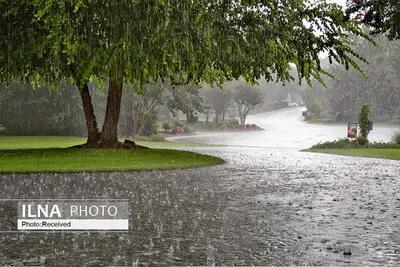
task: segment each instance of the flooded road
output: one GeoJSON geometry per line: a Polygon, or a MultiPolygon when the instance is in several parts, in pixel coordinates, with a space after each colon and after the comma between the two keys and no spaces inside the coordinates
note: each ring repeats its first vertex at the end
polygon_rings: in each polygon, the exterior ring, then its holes
{"type": "MultiPolygon", "coordinates": [[[[290,148],[301,149],[308,148],[317,143],[327,141],[332,141],[337,139],[346,137],[347,131],[347,125],[343,124],[313,124],[304,122],[302,114],[303,108],[288,108],[250,116],[246,122],[251,124],[253,123],[264,129],[264,131],[237,132],[203,133],[199,133],[193,140],[199,142],[239,146],[247,146],[267,148],[290,148]]],[[[370,141],[389,141],[397,128],[392,125],[385,125],[377,123],[374,127],[369,136],[370,141]]],[[[176,138],[182,139],[180,136],[176,138]]]]}
{"type": "MultiPolygon", "coordinates": [[[[319,141],[343,136],[346,130],[341,126],[310,125],[300,121],[300,108],[261,114],[249,119],[266,129],[260,132],[199,134],[194,140],[231,146],[190,148],[193,150],[222,157],[228,162],[224,165],[198,169],[131,173],[2,175],[0,179],[0,198],[127,198],[130,204],[130,231],[126,233],[4,233],[0,234],[0,265],[21,265],[25,261],[39,256],[38,261],[48,265],[110,265],[131,266],[146,265],[151,262],[173,265],[400,265],[400,161],[360,158],[299,152],[299,148],[305,148],[319,141]]],[[[376,126],[370,139],[388,141],[394,128],[376,126]]]]}

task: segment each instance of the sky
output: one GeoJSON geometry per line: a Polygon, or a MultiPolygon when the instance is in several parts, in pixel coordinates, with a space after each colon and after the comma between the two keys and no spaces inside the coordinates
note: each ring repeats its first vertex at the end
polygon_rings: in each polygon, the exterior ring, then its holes
{"type": "Polygon", "coordinates": [[[334,2],[339,4],[343,6],[344,8],[346,4],[346,0],[331,0],[331,2],[334,2]]]}

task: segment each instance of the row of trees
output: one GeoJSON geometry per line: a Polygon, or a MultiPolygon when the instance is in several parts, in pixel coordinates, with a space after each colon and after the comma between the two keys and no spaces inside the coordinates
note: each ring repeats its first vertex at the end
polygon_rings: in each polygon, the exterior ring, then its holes
{"type": "MultiPolygon", "coordinates": [[[[66,85],[62,86],[58,92],[41,88],[34,90],[28,86],[24,85],[19,82],[17,82],[6,88],[0,88],[0,122],[7,130],[7,134],[26,135],[83,135],[85,127],[82,106],[79,101],[80,97],[78,91],[71,87],[66,85]]],[[[98,93],[94,90],[93,93],[98,93]]]]}
{"type": "MultiPolygon", "coordinates": [[[[130,84],[123,89],[123,99],[121,107],[121,119],[119,123],[119,134],[125,136],[150,135],[156,132],[155,124],[159,117],[160,107],[164,105],[164,117],[177,119],[179,111],[184,114],[189,125],[195,123],[200,113],[209,114],[214,113],[217,126],[224,121],[226,112],[230,111],[240,118],[240,122],[244,124],[248,113],[263,101],[263,94],[259,88],[247,85],[244,81],[238,81],[227,83],[224,89],[218,86],[210,86],[202,87],[197,85],[183,86],[174,86],[167,82],[159,82],[144,86],[140,94],[135,92],[130,84]]],[[[83,116],[83,109],[78,100],[80,95],[71,85],[64,85],[58,90],[52,90],[45,88],[33,89],[17,81],[8,87],[0,88],[0,121],[6,128],[8,134],[27,135],[85,135],[85,130],[83,116]]],[[[96,89],[94,84],[89,84],[88,88],[94,102],[93,108],[97,119],[100,123],[104,120],[103,116],[107,100],[105,92],[96,89]]]]}
{"type": "Polygon", "coordinates": [[[218,125],[224,122],[225,119],[228,112],[232,111],[239,119],[240,124],[244,125],[248,114],[256,108],[256,106],[262,104],[264,101],[264,92],[257,86],[251,86],[243,81],[237,80],[235,81],[227,82],[222,87],[212,86],[207,88],[204,93],[204,97],[208,112],[213,111],[215,115],[214,122],[218,125]]]}
{"type": "Polygon", "coordinates": [[[372,116],[377,120],[387,120],[400,118],[400,41],[388,41],[384,36],[379,36],[374,38],[376,46],[371,43],[357,37],[353,37],[354,48],[357,52],[362,53],[368,58],[369,64],[361,64],[364,73],[362,74],[354,70],[346,71],[336,66],[330,67],[329,72],[335,77],[332,79],[328,79],[325,87],[317,83],[311,88],[306,88],[302,94],[308,108],[311,112],[318,116],[322,111],[324,116],[329,116],[333,119],[341,121],[355,121],[357,112],[360,106],[368,102],[372,109],[372,116]]]}

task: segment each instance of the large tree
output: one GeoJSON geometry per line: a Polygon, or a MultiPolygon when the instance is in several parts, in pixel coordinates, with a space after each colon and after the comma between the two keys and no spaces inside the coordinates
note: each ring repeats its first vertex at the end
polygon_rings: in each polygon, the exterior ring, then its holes
{"type": "Polygon", "coordinates": [[[351,65],[357,67],[354,59],[360,56],[352,52],[349,34],[364,35],[353,21],[346,19],[340,6],[323,1],[289,0],[256,1],[216,0],[113,0],[0,0],[1,15],[0,66],[0,80],[6,83],[18,78],[35,85],[46,84],[56,85],[62,80],[75,84],[81,94],[88,132],[87,145],[93,147],[119,147],[117,131],[121,102],[123,82],[129,81],[138,91],[148,82],[167,79],[177,83],[221,82],[242,77],[251,82],[263,76],[268,80],[284,81],[294,79],[290,74],[292,64],[296,65],[299,77],[309,80],[314,76],[319,80],[324,72],[320,67],[319,52],[328,52],[329,58],[347,67],[351,65]],[[101,133],[98,129],[87,85],[89,81],[108,80],[108,92],[104,123],[101,133]]]}

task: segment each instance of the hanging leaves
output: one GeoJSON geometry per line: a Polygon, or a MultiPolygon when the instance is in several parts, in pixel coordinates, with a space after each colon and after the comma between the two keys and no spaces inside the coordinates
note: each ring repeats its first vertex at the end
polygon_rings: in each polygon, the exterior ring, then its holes
{"type": "Polygon", "coordinates": [[[325,72],[321,69],[319,58],[320,52],[329,52],[329,59],[345,66],[358,67],[354,59],[364,59],[352,51],[349,34],[366,37],[353,21],[346,19],[340,6],[322,1],[289,0],[255,1],[165,0],[72,0],[67,1],[53,0],[1,0],[1,33],[4,38],[0,42],[0,73],[2,82],[22,77],[26,81],[44,82],[56,84],[63,80],[79,83],[105,78],[116,65],[122,68],[124,79],[136,85],[138,89],[150,81],[155,81],[159,78],[198,83],[203,81],[211,83],[243,77],[251,83],[263,76],[268,80],[287,81],[293,79],[289,72],[293,65],[297,66],[299,79],[305,78],[309,82],[313,76],[319,79],[325,72]]]}

